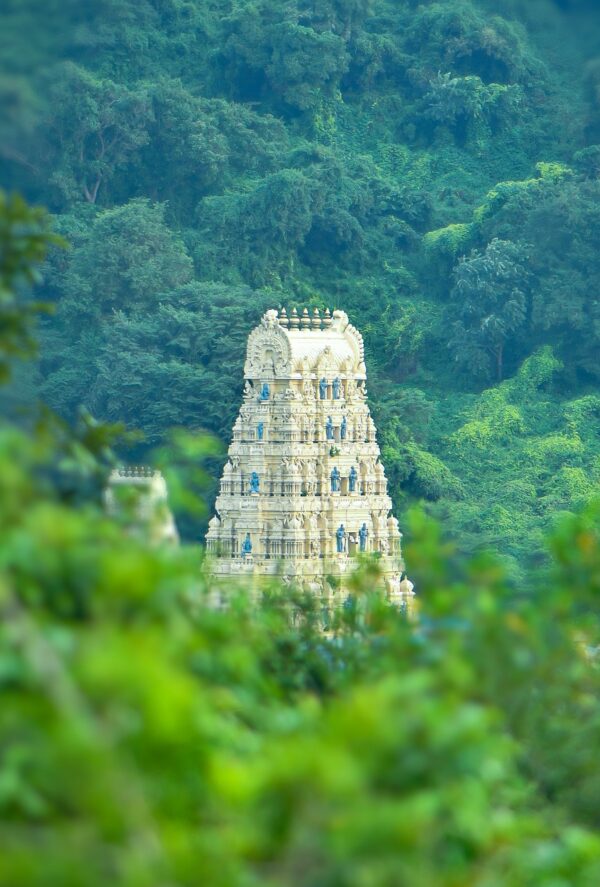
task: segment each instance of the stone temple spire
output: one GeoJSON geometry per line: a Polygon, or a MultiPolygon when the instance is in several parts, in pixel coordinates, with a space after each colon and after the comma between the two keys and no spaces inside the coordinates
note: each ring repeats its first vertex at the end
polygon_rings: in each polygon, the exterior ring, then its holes
{"type": "Polygon", "coordinates": [[[366,371],[362,338],[343,311],[324,312],[322,325],[318,310],[311,319],[305,308],[301,315],[294,309],[289,313],[269,310],[249,336],[244,371],[245,381],[244,400],[236,423],[206,544],[216,576],[280,575],[326,597],[345,596],[344,582],[358,562],[360,552],[377,554],[383,582],[390,599],[410,606],[413,586],[402,577],[401,534],[393,516],[373,421],[366,400],[366,371]]]}

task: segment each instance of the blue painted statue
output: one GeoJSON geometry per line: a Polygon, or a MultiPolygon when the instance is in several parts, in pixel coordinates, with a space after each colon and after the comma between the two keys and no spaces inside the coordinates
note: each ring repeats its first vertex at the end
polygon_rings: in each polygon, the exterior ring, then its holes
{"type": "Polygon", "coordinates": [[[327,393],[327,380],[324,378],[322,378],[319,383],[320,400],[326,399],[327,393]]]}
{"type": "Polygon", "coordinates": [[[246,555],[251,554],[252,550],[252,544],[249,532],[247,533],[245,538],[242,544],[242,557],[246,558],[246,555]]]}
{"type": "Polygon", "coordinates": [[[263,440],[264,432],[264,423],[260,421],[257,425],[257,439],[259,440],[263,440]]]}
{"type": "Polygon", "coordinates": [[[340,438],[341,440],[345,440],[347,435],[347,420],[346,416],[344,416],[340,427],[340,438]]]}
{"type": "Polygon", "coordinates": [[[336,532],[336,545],[338,553],[343,553],[346,533],[342,523],[336,532]]]}
{"type": "Polygon", "coordinates": [[[339,470],[336,465],[331,472],[331,492],[339,492],[341,487],[341,476],[339,470]]]}
{"type": "Polygon", "coordinates": [[[332,388],[333,390],[333,400],[340,400],[341,388],[341,383],[340,378],[336,377],[333,382],[332,388]]]}
{"type": "Polygon", "coordinates": [[[263,402],[268,400],[270,395],[270,389],[269,384],[265,382],[262,385],[259,396],[259,401],[263,402]]]}
{"type": "Polygon", "coordinates": [[[255,471],[253,471],[250,478],[250,493],[258,493],[259,491],[260,481],[258,473],[255,471]]]}
{"type": "Polygon", "coordinates": [[[361,552],[366,552],[366,547],[367,539],[369,534],[368,529],[366,523],[363,523],[359,531],[359,548],[361,552]]]}
{"type": "Polygon", "coordinates": [[[333,421],[331,416],[329,416],[326,423],[326,440],[334,440],[334,430],[333,421]]]}
{"type": "Polygon", "coordinates": [[[355,492],[357,484],[358,477],[358,473],[355,467],[356,466],[352,466],[349,473],[349,492],[355,492]]]}

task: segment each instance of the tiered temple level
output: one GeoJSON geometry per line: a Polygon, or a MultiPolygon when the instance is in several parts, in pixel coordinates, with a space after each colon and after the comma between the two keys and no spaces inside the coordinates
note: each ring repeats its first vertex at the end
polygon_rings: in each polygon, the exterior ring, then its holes
{"type": "Polygon", "coordinates": [[[343,311],[326,312],[322,320],[316,308],[311,319],[306,309],[301,317],[293,310],[288,318],[284,308],[280,314],[271,309],[249,336],[245,369],[244,401],[233,429],[233,437],[216,504],[216,514],[210,522],[206,543],[217,575],[279,574],[314,591],[330,593],[327,577],[343,580],[355,566],[357,552],[377,553],[385,586],[391,598],[410,604],[412,585],[402,577],[401,534],[393,516],[374,426],[366,400],[366,371],[362,338],[343,311]]]}

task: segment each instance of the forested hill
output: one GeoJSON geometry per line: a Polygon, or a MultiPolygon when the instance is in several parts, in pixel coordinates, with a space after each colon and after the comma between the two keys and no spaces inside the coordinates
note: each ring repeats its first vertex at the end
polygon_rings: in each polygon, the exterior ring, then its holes
{"type": "Polygon", "coordinates": [[[83,3],[73,0],[5,0],[0,14],[1,184],[49,207],[72,249],[52,255],[45,271],[42,296],[57,308],[41,325],[41,354],[34,371],[21,370],[6,407],[37,395],[67,418],[83,404],[100,419],[121,420],[145,433],[145,447],[156,446],[173,426],[211,430],[226,440],[240,399],[243,352],[247,333],[266,307],[292,304],[343,307],[365,335],[373,406],[398,511],[415,498],[425,500],[463,551],[487,544],[507,555],[517,582],[524,564],[541,558],[541,534],[557,512],[576,509],[594,494],[600,479],[600,256],[600,48],[597,4],[592,0],[450,0],[420,3],[415,0],[125,0],[83,3]]]}

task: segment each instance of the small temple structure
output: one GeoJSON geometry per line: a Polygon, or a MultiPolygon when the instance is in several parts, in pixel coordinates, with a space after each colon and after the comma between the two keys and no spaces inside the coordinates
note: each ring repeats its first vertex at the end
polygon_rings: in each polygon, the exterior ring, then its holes
{"type": "Polygon", "coordinates": [[[392,516],[386,478],[366,397],[366,370],[362,337],[343,311],[303,313],[267,310],[259,326],[249,334],[244,372],[245,382],[243,403],[237,417],[206,542],[215,577],[276,576],[331,599],[346,597],[345,582],[360,560],[360,553],[375,555],[380,569],[381,583],[391,601],[410,607],[413,585],[404,578],[400,532],[396,518],[392,516]]]}
{"type": "Polygon", "coordinates": [[[179,544],[179,536],[173,515],[169,507],[166,481],[161,472],[146,466],[122,466],[111,471],[104,494],[104,505],[108,514],[121,520],[127,527],[129,532],[146,539],[152,544],[172,543],[179,544]]]}

